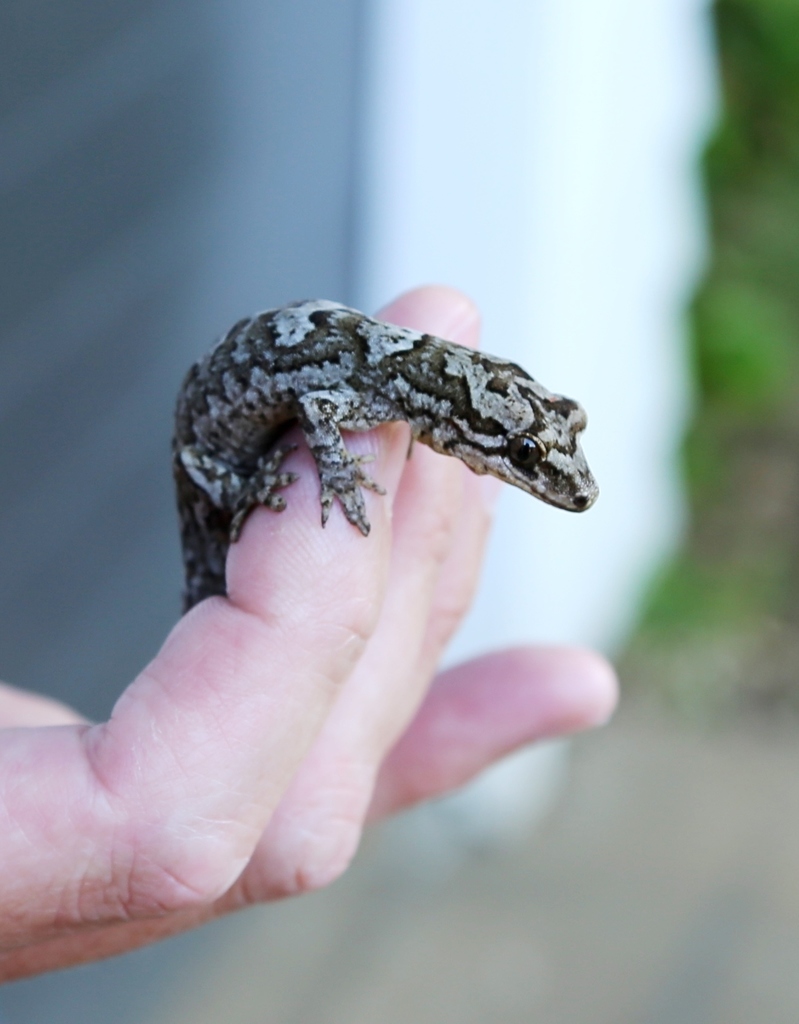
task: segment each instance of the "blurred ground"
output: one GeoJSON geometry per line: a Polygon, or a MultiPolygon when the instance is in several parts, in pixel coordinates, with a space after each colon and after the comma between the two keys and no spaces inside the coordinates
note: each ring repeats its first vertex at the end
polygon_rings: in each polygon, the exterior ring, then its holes
{"type": "Polygon", "coordinates": [[[717,428],[729,453],[715,471],[725,479],[692,495],[697,506],[683,553],[658,582],[642,625],[620,662],[620,673],[627,690],[656,692],[683,717],[704,722],[742,714],[771,715],[799,711],[799,379],[795,380],[792,407],[783,410],[778,424],[727,422],[717,428]]]}
{"type": "Polygon", "coordinates": [[[408,856],[408,845],[397,841],[396,825],[371,838],[350,873],[328,892],[249,912],[219,924],[205,954],[176,981],[174,998],[148,1024],[410,1024],[546,1021],[550,1024],[794,1024],[799,1015],[799,767],[796,725],[752,721],[711,731],[689,730],[632,702],[606,730],[576,741],[567,794],[544,824],[508,849],[472,851],[449,869],[408,856]]]}

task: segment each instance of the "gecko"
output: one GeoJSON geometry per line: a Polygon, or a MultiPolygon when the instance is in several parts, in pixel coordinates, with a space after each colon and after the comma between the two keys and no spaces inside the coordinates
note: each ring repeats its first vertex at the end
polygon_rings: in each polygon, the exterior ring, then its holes
{"type": "Polygon", "coordinates": [[[280,440],[291,426],[298,423],[315,461],[320,481],[321,522],[324,527],[336,499],[347,519],[366,536],[370,531],[362,489],[385,493],[363,468],[368,458],[349,452],[340,431],[365,431],[388,421],[407,420],[414,440],[460,460],[477,474],[491,474],[554,506],[579,513],[595,502],[599,490],[578,441],[587,421],[583,408],[571,399],[550,393],[518,365],[431,335],[382,322],[346,306],[321,299],[296,303],[240,320],[189,371],[178,394],[173,459],[185,572],[184,611],[211,595],[225,595],[225,561],[230,544],[237,542],[248,513],[260,505],[281,513],[287,505],[282,491],[298,478],[280,467],[293,447],[280,440]]]}

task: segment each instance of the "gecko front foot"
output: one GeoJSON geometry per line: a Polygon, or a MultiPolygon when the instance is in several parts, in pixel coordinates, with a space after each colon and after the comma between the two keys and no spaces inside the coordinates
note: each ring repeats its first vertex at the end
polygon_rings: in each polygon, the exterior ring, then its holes
{"type": "Polygon", "coordinates": [[[248,480],[235,506],[233,518],[230,525],[230,542],[235,543],[239,538],[244,522],[252,510],[261,504],[275,511],[282,512],[286,507],[286,499],[277,492],[298,480],[298,474],[291,472],[278,472],[283,461],[290,452],[296,449],[297,445],[280,445],[260,460],[255,470],[248,480]]]}
{"type": "Polygon", "coordinates": [[[334,498],[338,498],[345,515],[349,522],[358,528],[365,537],[370,533],[370,524],[367,518],[362,488],[367,488],[378,494],[386,494],[385,489],[364,472],[361,466],[375,460],[373,455],[356,456],[343,448],[336,452],[337,460],[318,458],[321,488],[321,517],[323,527],[328,519],[334,498]]]}

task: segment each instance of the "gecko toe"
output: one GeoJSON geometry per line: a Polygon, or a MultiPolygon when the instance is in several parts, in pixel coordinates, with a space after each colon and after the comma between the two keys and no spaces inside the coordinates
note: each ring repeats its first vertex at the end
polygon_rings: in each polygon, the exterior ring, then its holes
{"type": "Polygon", "coordinates": [[[360,485],[380,495],[384,495],[387,493],[384,487],[370,477],[363,475],[360,480],[360,485]]]}
{"type": "Polygon", "coordinates": [[[245,519],[251,509],[248,508],[237,511],[232,520],[229,529],[229,538],[231,543],[235,543],[239,540],[245,519]]]}

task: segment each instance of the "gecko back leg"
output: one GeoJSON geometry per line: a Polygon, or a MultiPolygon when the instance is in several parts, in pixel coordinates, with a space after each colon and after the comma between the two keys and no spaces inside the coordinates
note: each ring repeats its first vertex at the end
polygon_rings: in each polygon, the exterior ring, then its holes
{"type": "Polygon", "coordinates": [[[244,523],[250,512],[260,504],[280,512],[286,507],[285,498],[277,492],[297,480],[297,473],[279,472],[281,464],[295,445],[279,445],[259,459],[254,470],[246,475],[190,446],[185,447],[177,454],[176,477],[181,498],[183,544],[187,567],[187,584],[184,600],[184,611],[212,594],[225,594],[225,563],[229,545],[237,541],[244,523]]]}

